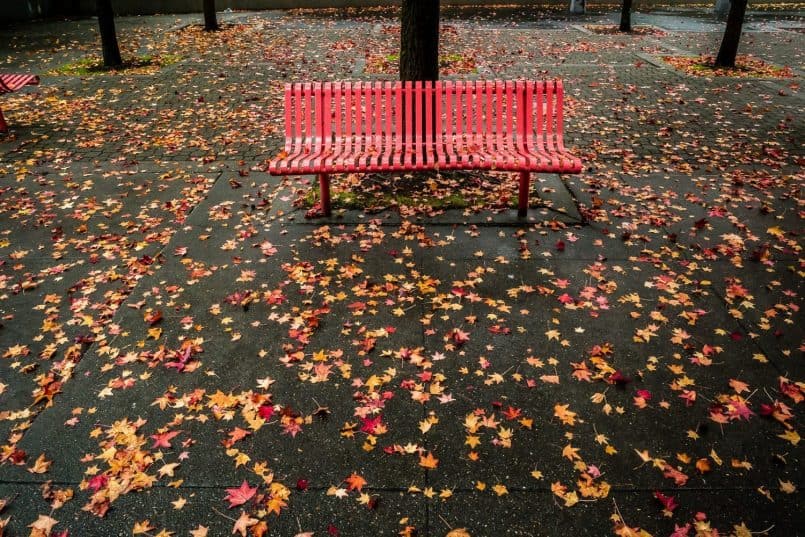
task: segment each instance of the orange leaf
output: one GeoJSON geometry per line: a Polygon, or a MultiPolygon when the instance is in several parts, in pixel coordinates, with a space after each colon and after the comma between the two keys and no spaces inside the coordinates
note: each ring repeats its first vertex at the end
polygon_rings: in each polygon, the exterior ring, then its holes
{"type": "Polygon", "coordinates": [[[428,452],[429,453],[425,456],[420,455],[420,460],[419,465],[425,468],[431,469],[435,469],[438,465],[438,459],[434,457],[432,453],[428,452]]]}
{"type": "Polygon", "coordinates": [[[348,490],[350,491],[354,490],[361,491],[363,486],[367,484],[367,481],[358,474],[354,473],[345,480],[348,485],[348,490]]]}

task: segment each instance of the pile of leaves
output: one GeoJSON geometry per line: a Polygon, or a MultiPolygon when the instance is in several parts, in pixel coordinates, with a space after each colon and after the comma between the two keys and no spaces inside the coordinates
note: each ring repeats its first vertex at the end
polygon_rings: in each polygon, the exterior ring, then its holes
{"type": "Polygon", "coordinates": [[[662,60],[675,68],[693,76],[702,77],[710,77],[714,76],[723,77],[748,78],[793,78],[794,74],[790,67],[774,65],[749,55],[737,56],[735,69],[715,67],[714,62],[714,57],[709,55],[700,56],[663,56],[662,60]]]}
{"type": "MultiPolygon", "coordinates": [[[[440,56],[439,61],[440,75],[472,74],[477,73],[478,68],[474,57],[463,54],[450,54],[440,56]]],[[[370,74],[382,74],[397,75],[399,68],[399,54],[383,54],[371,53],[366,56],[366,62],[365,73],[370,74]]]]}
{"type": "Polygon", "coordinates": [[[86,57],[64,65],[52,71],[51,74],[59,75],[80,76],[103,74],[115,74],[124,71],[130,74],[153,74],[162,68],[176,63],[181,60],[181,56],[173,54],[159,54],[157,55],[140,55],[124,61],[123,65],[119,67],[108,67],[104,65],[102,59],[94,56],[86,57]]]}
{"type": "Polygon", "coordinates": [[[626,33],[620,31],[618,26],[608,25],[589,24],[583,27],[595,34],[604,35],[612,35],[616,34],[629,35],[645,36],[645,35],[662,37],[668,35],[664,30],[653,26],[633,26],[630,32],[626,33]]]}

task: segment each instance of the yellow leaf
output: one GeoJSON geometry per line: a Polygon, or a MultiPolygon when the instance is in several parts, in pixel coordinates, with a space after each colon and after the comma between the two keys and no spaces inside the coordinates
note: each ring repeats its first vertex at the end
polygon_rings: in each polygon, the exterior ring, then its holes
{"type": "Polygon", "coordinates": [[[556,404],[554,408],[554,415],[561,420],[563,424],[573,426],[575,423],[576,413],[569,410],[569,404],[564,405],[556,404]]]}
{"type": "Polygon", "coordinates": [[[767,233],[777,237],[781,238],[785,236],[785,234],[783,230],[777,226],[769,227],[766,231],[767,233]]]}
{"type": "Polygon", "coordinates": [[[179,463],[171,463],[163,466],[159,469],[158,474],[161,477],[167,476],[174,477],[174,471],[179,465],[179,463]]]}
{"type": "Polygon", "coordinates": [[[32,467],[28,469],[29,472],[39,474],[47,472],[52,462],[45,459],[45,456],[43,452],[37,459],[32,467]]]}
{"type": "Polygon", "coordinates": [[[793,483],[789,481],[783,481],[779,479],[780,487],[781,491],[787,494],[793,494],[797,489],[793,483]]]}
{"type": "Polygon", "coordinates": [[[135,522],[134,527],[132,531],[133,535],[142,534],[148,533],[156,528],[151,525],[149,519],[141,522],[135,522]]]}
{"type": "Polygon", "coordinates": [[[800,441],[800,436],[797,432],[793,430],[789,430],[784,433],[777,436],[792,443],[795,447],[800,441]]]}
{"type": "Polygon", "coordinates": [[[574,448],[569,444],[563,448],[562,452],[562,456],[572,461],[578,459],[582,458],[578,455],[578,448],[574,448]]]}

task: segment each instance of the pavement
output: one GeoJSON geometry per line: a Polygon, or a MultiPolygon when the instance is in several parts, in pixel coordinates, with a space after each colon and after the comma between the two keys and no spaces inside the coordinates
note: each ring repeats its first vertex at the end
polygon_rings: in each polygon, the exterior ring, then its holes
{"type": "MultiPolygon", "coordinates": [[[[197,30],[198,15],[117,18],[123,55],[178,55],[178,61],[153,72],[74,76],[54,75],[55,68],[98,52],[95,20],[43,21],[6,27],[0,53],[4,71],[40,72],[42,85],[1,98],[11,130],[0,145],[0,534],[81,536],[326,535],[634,535],[803,535],[801,408],[803,397],[803,125],[801,12],[750,12],[740,52],[792,70],[790,79],[691,76],[662,62],[663,55],[716,54],[723,24],[690,9],[635,13],[634,22],[659,29],[650,35],[596,35],[585,25],[613,23],[618,15],[602,11],[575,18],[557,11],[446,10],[442,22],[442,52],[468,60],[447,78],[563,78],[567,96],[566,143],[585,161],[583,174],[539,177],[526,222],[490,198],[516,185],[505,173],[478,177],[479,188],[439,181],[436,187],[479,199],[468,209],[431,210],[417,205],[368,211],[337,208],[332,219],[308,218],[298,202],[314,184],[312,177],[271,178],[264,166],[282,145],[282,82],[291,80],[394,79],[372,61],[396,53],[399,28],[393,10],[222,13],[225,30],[208,36],[197,30]]],[[[340,190],[355,188],[349,177],[336,179],[340,190]]]]}

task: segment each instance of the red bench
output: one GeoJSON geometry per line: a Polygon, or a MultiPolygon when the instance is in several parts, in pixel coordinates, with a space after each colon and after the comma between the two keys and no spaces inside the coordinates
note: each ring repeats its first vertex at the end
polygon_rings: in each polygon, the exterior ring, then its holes
{"type": "Polygon", "coordinates": [[[581,172],[581,161],[565,149],[563,139],[563,88],[561,81],[522,81],[354,82],[294,83],[285,86],[285,148],[268,166],[272,175],[319,174],[322,213],[330,216],[329,174],[354,172],[482,169],[520,172],[518,214],[526,216],[531,172],[576,173],[581,172]]]}
{"type": "MultiPolygon", "coordinates": [[[[5,74],[0,74],[0,94],[5,93],[10,93],[18,90],[27,85],[39,85],[39,77],[35,75],[5,74]]],[[[2,113],[2,109],[0,109],[0,133],[4,133],[9,130],[2,113]]]]}

